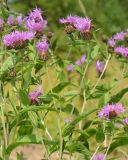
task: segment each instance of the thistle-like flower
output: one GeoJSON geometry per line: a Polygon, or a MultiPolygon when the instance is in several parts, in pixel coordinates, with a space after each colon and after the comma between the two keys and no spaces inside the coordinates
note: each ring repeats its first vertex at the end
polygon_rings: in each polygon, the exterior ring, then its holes
{"type": "Polygon", "coordinates": [[[44,37],[43,37],[41,42],[37,42],[36,47],[40,55],[41,53],[42,55],[46,53],[48,51],[49,47],[49,42],[48,44],[47,39],[45,35],[44,37]]]}
{"type": "Polygon", "coordinates": [[[128,126],[128,118],[126,118],[123,120],[124,124],[128,126]]]}
{"type": "Polygon", "coordinates": [[[101,153],[97,154],[93,157],[93,159],[92,160],[106,160],[106,158],[104,159],[105,155],[101,153]]]}
{"type": "Polygon", "coordinates": [[[114,48],[116,44],[115,40],[111,38],[111,39],[108,40],[108,46],[112,48],[114,48]]]}
{"type": "Polygon", "coordinates": [[[43,36],[42,41],[38,42],[37,41],[36,47],[40,57],[44,59],[46,56],[47,58],[47,52],[49,48],[49,42],[48,44],[46,36],[43,36]]]}
{"type": "Polygon", "coordinates": [[[118,32],[120,33],[116,33],[113,37],[113,39],[117,41],[121,41],[124,40],[125,36],[125,32],[118,32]]]}
{"type": "Polygon", "coordinates": [[[96,69],[99,74],[101,74],[104,68],[104,62],[99,60],[97,61],[96,62],[96,69]]]}
{"type": "Polygon", "coordinates": [[[91,25],[91,20],[87,17],[71,16],[66,16],[68,17],[59,19],[59,22],[62,24],[66,24],[66,25],[65,29],[66,33],[70,34],[71,33],[75,30],[79,31],[80,32],[82,37],[88,39],[90,39],[91,35],[90,32],[92,24],[91,25]]]}
{"type": "Polygon", "coordinates": [[[82,33],[90,32],[91,26],[91,20],[89,18],[85,18],[79,17],[80,18],[76,18],[76,20],[74,24],[75,28],[82,33]]]}
{"type": "Polygon", "coordinates": [[[98,114],[100,118],[109,119],[115,118],[116,117],[120,114],[124,113],[125,111],[124,106],[123,108],[122,104],[107,104],[109,105],[105,105],[98,114]]]}
{"type": "Polygon", "coordinates": [[[58,19],[60,20],[58,21],[62,24],[66,24],[69,25],[69,24],[74,26],[75,23],[77,18],[79,17],[77,16],[70,16],[72,15],[68,16],[65,18],[58,19]]]}
{"type": "Polygon", "coordinates": [[[11,49],[11,48],[15,49],[24,47],[25,45],[28,40],[32,40],[33,39],[35,34],[32,32],[24,31],[26,32],[21,32],[16,30],[16,31],[11,32],[11,33],[6,35],[3,37],[3,41],[6,47],[11,49]]]}
{"type": "Polygon", "coordinates": [[[4,21],[1,19],[0,20],[0,29],[3,28],[4,21]]]}
{"type": "Polygon", "coordinates": [[[16,21],[18,25],[22,25],[24,23],[24,19],[22,15],[20,13],[20,15],[16,17],[16,21]]]}
{"type": "Polygon", "coordinates": [[[124,57],[128,57],[128,47],[116,47],[114,50],[115,53],[124,57]]]}
{"type": "Polygon", "coordinates": [[[80,66],[84,64],[86,60],[86,55],[82,55],[81,59],[78,60],[74,63],[79,66],[80,66]]]}
{"type": "Polygon", "coordinates": [[[38,104],[40,103],[40,99],[39,98],[42,94],[42,89],[41,85],[38,85],[36,89],[35,87],[35,90],[29,93],[29,97],[31,104],[39,105],[38,104]]]}
{"type": "Polygon", "coordinates": [[[74,71],[74,66],[75,65],[71,64],[67,66],[67,71],[70,72],[74,71]]]}
{"type": "Polygon", "coordinates": [[[47,22],[47,21],[43,19],[41,10],[37,8],[32,11],[30,13],[26,20],[26,27],[30,30],[37,32],[41,32],[46,28],[47,22]]]}

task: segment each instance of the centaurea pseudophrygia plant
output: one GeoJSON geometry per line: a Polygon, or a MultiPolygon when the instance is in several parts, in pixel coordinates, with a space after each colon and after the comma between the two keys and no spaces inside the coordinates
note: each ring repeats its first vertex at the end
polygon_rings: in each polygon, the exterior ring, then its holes
{"type": "MultiPolygon", "coordinates": [[[[50,159],[52,154],[56,154],[59,160],[66,159],[75,159],[76,155],[78,159],[95,160],[105,160],[109,158],[116,158],[115,154],[110,154],[120,146],[127,145],[128,141],[127,133],[128,129],[127,100],[125,95],[128,91],[126,80],[128,76],[127,69],[128,45],[127,47],[128,31],[120,32],[114,35],[109,39],[106,45],[97,37],[98,32],[90,17],[81,17],[77,15],[70,15],[65,18],[60,18],[59,21],[63,26],[66,34],[61,36],[67,36],[67,43],[60,42],[58,36],[56,41],[56,35],[48,31],[47,27],[48,23],[43,16],[42,9],[36,8],[29,12],[27,17],[22,14],[13,14],[5,9],[7,14],[2,14],[0,21],[1,50],[0,59],[0,88],[1,126],[0,130],[1,136],[0,158],[4,160],[9,160],[12,152],[18,146],[25,144],[41,144],[44,148],[44,154],[42,159],[50,159]],[[59,43],[59,47],[57,47],[57,40],[59,43]],[[119,65],[115,65],[115,58],[116,62],[119,65]],[[63,50],[60,49],[60,43],[63,50]],[[121,82],[124,85],[120,86],[121,82]]],[[[119,157],[124,158],[125,154],[117,152],[119,157]]]]}

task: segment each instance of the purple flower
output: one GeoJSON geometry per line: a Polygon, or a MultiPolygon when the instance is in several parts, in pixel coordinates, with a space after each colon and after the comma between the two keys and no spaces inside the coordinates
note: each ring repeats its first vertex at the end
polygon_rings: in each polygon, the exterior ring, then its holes
{"type": "Polygon", "coordinates": [[[124,57],[128,57],[128,47],[116,47],[114,50],[115,53],[124,57]]]}
{"type": "Polygon", "coordinates": [[[96,69],[98,73],[102,73],[102,72],[104,68],[104,62],[102,61],[98,61],[100,60],[96,61],[96,69]]]}
{"type": "Polygon", "coordinates": [[[14,25],[15,21],[15,17],[12,15],[10,15],[7,20],[8,27],[9,25],[10,27],[14,25]]]}
{"type": "Polygon", "coordinates": [[[20,15],[16,17],[16,22],[20,25],[22,25],[24,21],[23,17],[24,16],[20,15]]]}
{"type": "Polygon", "coordinates": [[[81,59],[78,60],[74,63],[79,66],[80,66],[84,64],[86,60],[86,55],[82,55],[81,59]]]}
{"type": "Polygon", "coordinates": [[[106,160],[104,159],[105,155],[101,153],[100,154],[96,154],[93,158],[92,160],[106,160]]]}
{"type": "Polygon", "coordinates": [[[114,48],[116,44],[115,40],[113,39],[109,39],[108,42],[108,46],[114,48]]]}
{"type": "Polygon", "coordinates": [[[39,104],[40,102],[39,98],[42,94],[42,89],[41,85],[38,85],[36,89],[33,91],[29,93],[29,97],[31,104],[39,104]]]}
{"type": "Polygon", "coordinates": [[[4,23],[4,22],[1,18],[0,20],[0,28],[2,28],[4,23]]]}
{"type": "Polygon", "coordinates": [[[67,66],[67,71],[71,72],[75,69],[74,68],[73,64],[71,64],[67,66]]]}
{"type": "Polygon", "coordinates": [[[81,60],[81,62],[83,65],[86,60],[86,55],[82,55],[81,60]]]}
{"type": "Polygon", "coordinates": [[[81,60],[77,60],[75,63],[76,65],[81,66],[82,64],[81,65],[81,60]]]}
{"type": "Polygon", "coordinates": [[[49,42],[48,44],[47,39],[45,35],[44,37],[43,37],[41,42],[37,42],[36,47],[39,53],[42,55],[46,54],[47,50],[48,52],[49,46],[49,42]]]}
{"type": "Polygon", "coordinates": [[[78,16],[66,16],[68,17],[59,19],[59,22],[62,24],[68,24],[69,26],[69,24],[73,26],[75,28],[82,33],[87,32],[89,32],[91,28],[91,20],[90,19],[86,17],[87,18],[83,18],[78,16]]]}
{"type": "Polygon", "coordinates": [[[100,118],[111,119],[111,118],[115,118],[118,114],[121,114],[125,112],[125,110],[123,106],[121,105],[123,104],[108,104],[104,106],[98,114],[100,118]]]}
{"type": "Polygon", "coordinates": [[[85,32],[89,32],[91,28],[91,20],[89,18],[85,18],[79,17],[80,18],[76,18],[76,20],[74,24],[74,25],[78,31],[79,30],[81,33],[85,32]]]}
{"type": "Polygon", "coordinates": [[[24,31],[26,32],[21,32],[16,30],[16,31],[11,32],[11,33],[6,35],[3,37],[3,41],[6,47],[11,48],[16,48],[14,49],[19,48],[23,47],[28,40],[32,40],[33,39],[35,34],[32,32],[24,31]]]}
{"type": "Polygon", "coordinates": [[[43,19],[42,15],[40,14],[42,14],[40,9],[37,8],[32,11],[30,13],[26,21],[26,27],[30,30],[34,31],[39,32],[43,31],[46,27],[47,23],[47,21],[43,19]]]}
{"type": "Polygon", "coordinates": [[[74,23],[75,23],[77,18],[79,17],[77,16],[70,16],[72,15],[68,16],[65,18],[58,19],[60,20],[58,21],[62,24],[69,24],[74,25],[74,23]]]}
{"type": "Polygon", "coordinates": [[[128,118],[126,118],[123,120],[124,124],[128,126],[128,118]]]}
{"type": "Polygon", "coordinates": [[[121,41],[124,40],[125,36],[125,32],[118,32],[120,33],[116,33],[113,37],[113,39],[117,41],[121,41]]]}

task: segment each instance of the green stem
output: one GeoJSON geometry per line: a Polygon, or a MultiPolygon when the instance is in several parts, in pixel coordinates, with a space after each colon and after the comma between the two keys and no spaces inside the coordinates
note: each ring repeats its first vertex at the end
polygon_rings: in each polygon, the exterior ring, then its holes
{"type": "Polygon", "coordinates": [[[111,144],[113,139],[113,135],[110,140],[110,142],[108,146],[104,157],[103,160],[106,160],[107,155],[111,144]]]}
{"type": "Polygon", "coordinates": [[[95,90],[96,88],[103,76],[107,67],[109,61],[111,57],[111,54],[109,54],[108,59],[107,59],[103,70],[102,73],[101,73],[99,78],[91,91],[91,95],[95,90]]]}
{"type": "Polygon", "coordinates": [[[0,105],[1,107],[1,116],[3,129],[4,140],[5,142],[5,147],[7,147],[7,133],[5,123],[4,116],[3,105],[0,105]]]}
{"type": "Polygon", "coordinates": [[[90,160],[94,160],[93,159],[100,147],[100,144],[96,149],[90,160]]]}
{"type": "Polygon", "coordinates": [[[78,3],[80,7],[80,9],[83,13],[85,17],[87,15],[85,6],[84,5],[82,1],[83,0],[78,0],[78,3]]]}

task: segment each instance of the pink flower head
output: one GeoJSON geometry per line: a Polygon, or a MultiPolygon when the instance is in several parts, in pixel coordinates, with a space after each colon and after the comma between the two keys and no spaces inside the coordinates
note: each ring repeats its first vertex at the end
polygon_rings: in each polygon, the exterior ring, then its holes
{"type": "Polygon", "coordinates": [[[74,68],[73,64],[71,64],[67,66],[67,71],[70,72],[74,71],[74,68]]]}
{"type": "Polygon", "coordinates": [[[100,60],[96,61],[96,69],[98,73],[102,73],[102,72],[104,68],[104,62],[102,61],[98,61],[100,60]]]}
{"type": "Polygon", "coordinates": [[[86,55],[82,55],[81,59],[78,60],[74,63],[79,66],[80,66],[84,64],[86,60],[86,55]]]}
{"type": "Polygon", "coordinates": [[[108,46],[114,48],[116,44],[115,40],[113,39],[109,39],[108,42],[108,46]]]}
{"type": "Polygon", "coordinates": [[[42,94],[42,89],[41,85],[38,85],[36,89],[35,87],[35,90],[29,93],[29,97],[31,104],[39,104],[40,102],[39,98],[42,94]]]}
{"type": "Polygon", "coordinates": [[[16,17],[16,22],[20,25],[22,25],[24,21],[23,17],[24,16],[20,15],[16,17]]]}
{"type": "Polygon", "coordinates": [[[33,39],[35,34],[32,32],[25,31],[24,33],[23,31],[21,32],[16,30],[12,32],[11,33],[6,35],[3,37],[3,41],[6,47],[11,48],[16,48],[14,49],[19,48],[23,47],[28,40],[32,40],[33,39]]]}
{"type": "Polygon", "coordinates": [[[116,47],[114,50],[115,53],[124,57],[128,57],[128,47],[116,47]]]}
{"type": "Polygon", "coordinates": [[[128,126],[128,118],[126,118],[123,120],[124,124],[128,126]]]}
{"type": "Polygon", "coordinates": [[[46,27],[47,23],[47,21],[43,19],[42,14],[40,9],[37,8],[32,11],[30,13],[26,21],[26,27],[30,30],[34,31],[39,32],[43,31],[46,27]]]}
{"type": "Polygon", "coordinates": [[[1,18],[0,20],[0,28],[2,28],[4,23],[4,22],[1,18]]]}
{"type": "Polygon", "coordinates": [[[75,23],[77,18],[79,17],[77,16],[70,16],[72,15],[68,16],[65,18],[58,19],[60,20],[58,21],[62,24],[69,24],[74,25],[74,23],[75,23]]]}
{"type": "Polygon", "coordinates": [[[125,32],[118,32],[120,33],[116,33],[113,37],[113,39],[117,41],[121,41],[124,40],[125,36],[125,32]]]}
{"type": "Polygon", "coordinates": [[[43,55],[48,51],[49,47],[49,42],[48,44],[47,39],[45,35],[44,37],[43,37],[41,42],[37,42],[36,47],[38,51],[41,55],[43,55]]]}
{"type": "Polygon", "coordinates": [[[93,158],[92,160],[106,160],[104,159],[105,155],[101,153],[100,154],[96,154],[93,158]]]}
{"type": "Polygon", "coordinates": [[[89,32],[91,28],[91,20],[89,18],[85,18],[79,17],[78,19],[77,17],[74,25],[78,31],[79,30],[81,33],[85,32],[89,32]]]}
{"type": "Polygon", "coordinates": [[[9,25],[10,27],[14,25],[15,23],[15,17],[12,15],[10,15],[7,20],[8,27],[9,25]]]}
{"type": "Polygon", "coordinates": [[[118,114],[121,114],[125,112],[125,110],[123,106],[121,105],[123,104],[109,104],[105,106],[104,106],[98,114],[100,118],[111,119],[111,118],[115,118],[118,114]]]}

